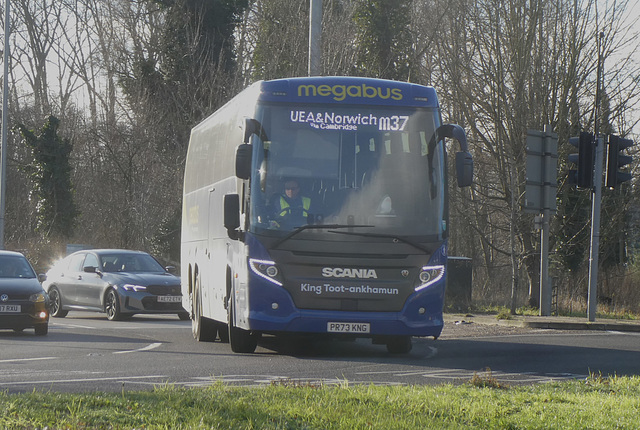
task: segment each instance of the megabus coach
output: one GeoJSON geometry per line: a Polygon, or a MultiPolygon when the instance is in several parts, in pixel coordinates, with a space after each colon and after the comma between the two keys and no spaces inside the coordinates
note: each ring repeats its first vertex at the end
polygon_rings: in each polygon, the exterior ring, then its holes
{"type": "Polygon", "coordinates": [[[193,335],[198,341],[228,341],[234,352],[254,352],[261,334],[278,335],[365,337],[395,353],[409,352],[413,336],[439,336],[443,327],[442,315],[447,269],[448,207],[445,138],[456,138],[462,150],[455,157],[458,186],[471,185],[473,164],[462,127],[442,123],[439,105],[434,88],[394,81],[349,77],[312,77],[261,81],[250,86],[192,130],[185,169],[182,222],[181,266],[183,305],[191,314],[193,335]],[[285,195],[287,186],[302,196],[302,207],[292,208],[285,195]],[[284,223],[281,217],[296,208],[296,222],[284,223]]]}

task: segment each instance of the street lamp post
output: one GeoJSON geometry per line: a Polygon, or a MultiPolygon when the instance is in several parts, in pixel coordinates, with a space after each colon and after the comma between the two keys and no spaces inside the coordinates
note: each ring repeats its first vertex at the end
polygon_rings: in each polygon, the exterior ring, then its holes
{"type": "Polygon", "coordinates": [[[9,57],[10,12],[10,4],[9,0],[5,0],[4,40],[3,59],[4,63],[3,86],[2,109],[2,138],[0,150],[1,151],[0,160],[0,250],[5,248],[4,240],[5,222],[6,181],[7,152],[8,126],[8,75],[9,69],[8,65],[9,57]]]}

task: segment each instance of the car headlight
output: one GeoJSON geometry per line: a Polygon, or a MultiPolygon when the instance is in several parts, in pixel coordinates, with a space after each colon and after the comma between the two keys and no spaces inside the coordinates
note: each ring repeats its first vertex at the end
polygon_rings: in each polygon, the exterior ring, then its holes
{"type": "Polygon", "coordinates": [[[416,287],[415,286],[415,291],[419,291],[439,281],[443,278],[445,271],[445,265],[437,265],[435,266],[427,266],[423,267],[419,275],[419,280],[420,284],[416,287]]]}
{"type": "Polygon", "coordinates": [[[29,299],[30,302],[39,303],[45,302],[46,299],[44,294],[42,293],[35,293],[30,296],[29,299]]]}
{"type": "Polygon", "coordinates": [[[253,259],[249,259],[249,264],[253,272],[257,275],[275,284],[275,285],[282,286],[281,278],[277,267],[273,261],[269,261],[253,259]]]}
{"type": "Polygon", "coordinates": [[[146,286],[137,285],[131,284],[125,284],[121,287],[126,291],[132,291],[139,292],[144,291],[146,290],[146,286]]]}

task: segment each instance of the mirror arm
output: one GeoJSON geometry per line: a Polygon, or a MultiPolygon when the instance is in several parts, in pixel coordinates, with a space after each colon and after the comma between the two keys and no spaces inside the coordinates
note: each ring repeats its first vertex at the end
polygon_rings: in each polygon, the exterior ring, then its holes
{"type": "Polygon", "coordinates": [[[441,140],[446,137],[455,139],[459,142],[460,148],[462,152],[468,152],[468,145],[465,131],[462,127],[456,124],[444,124],[437,129],[438,136],[437,141],[441,140]]]}

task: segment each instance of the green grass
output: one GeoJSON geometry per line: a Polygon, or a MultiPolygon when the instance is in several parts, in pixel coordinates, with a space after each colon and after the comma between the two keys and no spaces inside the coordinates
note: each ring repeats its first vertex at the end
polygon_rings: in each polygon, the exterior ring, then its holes
{"type": "Polygon", "coordinates": [[[469,383],[461,385],[415,386],[315,386],[296,384],[281,384],[258,388],[240,388],[217,384],[207,388],[185,389],[166,386],[145,392],[70,394],[35,392],[24,394],[0,393],[0,427],[10,429],[91,429],[95,428],[122,429],[419,429],[458,429],[462,428],[497,429],[589,429],[640,428],[640,377],[591,377],[586,380],[530,386],[506,386],[496,383],[490,375],[483,377],[475,376],[469,383]]]}
{"type": "MultiPolygon", "coordinates": [[[[636,320],[640,319],[640,316],[634,313],[627,311],[618,312],[598,311],[596,314],[596,319],[626,320],[636,320]]],[[[564,316],[582,318],[587,318],[587,311],[572,311],[560,310],[560,316],[564,316]]]]}
{"type": "MultiPolygon", "coordinates": [[[[508,320],[513,318],[509,308],[505,306],[476,306],[468,310],[469,313],[476,313],[492,315],[496,315],[496,319],[501,319],[508,320]]],[[[640,315],[627,311],[610,311],[600,306],[595,319],[626,320],[636,320],[640,319],[640,315]]],[[[527,316],[535,316],[539,315],[539,309],[531,307],[521,307],[516,309],[516,315],[527,316]]],[[[580,318],[587,318],[587,311],[570,311],[563,309],[559,309],[559,315],[564,316],[580,318]]]]}

